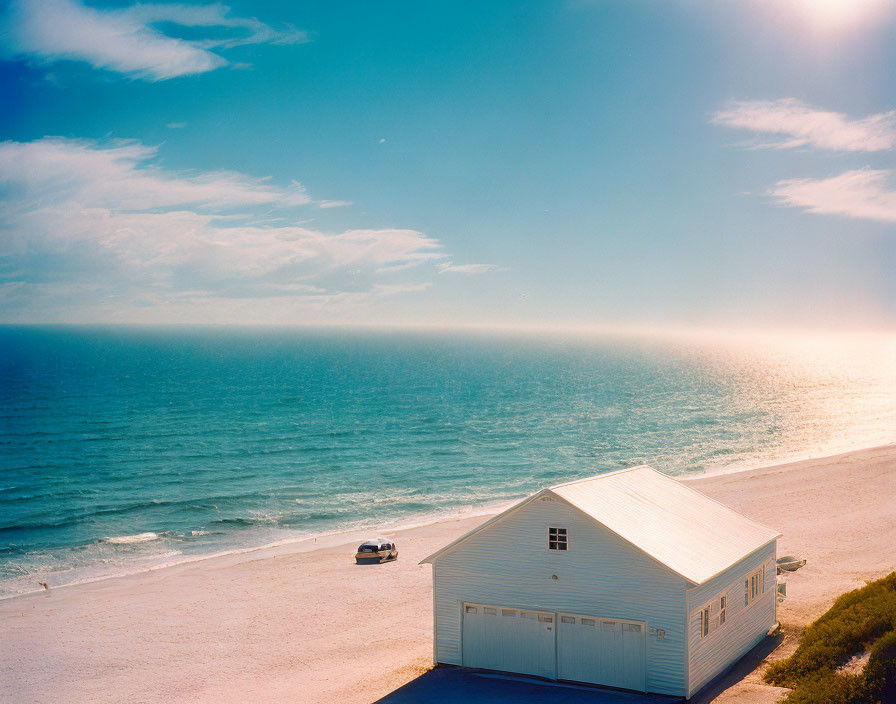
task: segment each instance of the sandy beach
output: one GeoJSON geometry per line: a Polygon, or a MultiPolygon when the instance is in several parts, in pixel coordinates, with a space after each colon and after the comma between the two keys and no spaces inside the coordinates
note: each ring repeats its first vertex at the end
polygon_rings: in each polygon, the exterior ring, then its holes
{"type": "MultiPolygon", "coordinates": [[[[487,518],[479,516],[408,529],[394,534],[400,549],[400,560],[386,565],[355,566],[352,557],[359,535],[350,534],[227,556],[0,601],[0,702],[224,702],[267,701],[371,703],[432,665],[431,569],[417,561],[487,518]]],[[[788,599],[778,607],[786,641],[794,642],[800,627],[823,613],[838,595],[896,569],[896,446],[892,445],[829,457],[691,480],[691,485],[750,517],[783,531],[778,552],[808,559],[806,567],[786,576],[788,599]]],[[[719,695],[716,701],[741,701],[748,690],[760,687],[755,673],[719,695]]]]}

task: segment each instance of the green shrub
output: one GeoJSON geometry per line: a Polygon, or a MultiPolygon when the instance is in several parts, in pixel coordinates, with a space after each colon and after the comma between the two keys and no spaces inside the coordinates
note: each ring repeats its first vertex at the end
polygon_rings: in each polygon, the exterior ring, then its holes
{"type": "Polygon", "coordinates": [[[889,632],[877,641],[871,648],[869,661],[865,668],[863,674],[866,679],[868,688],[873,692],[876,701],[885,702],[896,702],[896,630],[889,632]]]}
{"type": "Polygon", "coordinates": [[[863,676],[858,674],[839,674],[826,671],[820,675],[803,680],[798,687],[785,699],[790,704],[874,704],[873,699],[868,698],[867,689],[863,676]]]}
{"type": "Polygon", "coordinates": [[[896,572],[839,597],[829,611],[805,629],[800,645],[790,658],[771,664],[764,676],[767,682],[795,690],[785,699],[790,704],[875,704],[879,702],[896,702],[896,572]],[[868,663],[861,674],[838,673],[837,668],[853,657],[871,649],[868,663]]]}

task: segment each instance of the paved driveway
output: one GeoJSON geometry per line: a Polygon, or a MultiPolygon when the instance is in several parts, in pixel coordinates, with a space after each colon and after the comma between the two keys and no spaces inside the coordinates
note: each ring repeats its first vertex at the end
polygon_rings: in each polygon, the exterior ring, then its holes
{"type": "Polygon", "coordinates": [[[439,667],[425,673],[418,678],[381,699],[374,704],[506,704],[510,702],[521,704],[668,704],[681,701],[680,698],[622,692],[572,685],[548,683],[531,679],[511,677],[479,672],[453,667],[439,667]]]}

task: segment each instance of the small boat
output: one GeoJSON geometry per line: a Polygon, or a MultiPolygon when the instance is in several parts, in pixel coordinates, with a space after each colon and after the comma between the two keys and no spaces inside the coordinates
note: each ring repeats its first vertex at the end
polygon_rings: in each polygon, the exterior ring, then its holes
{"type": "Polygon", "coordinates": [[[791,572],[795,571],[806,564],[806,559],[797,559],[796,557],[787,555],[789,556],[783,556],[777,559],[777,571],[780,575],[781,571],[791,572]]]}

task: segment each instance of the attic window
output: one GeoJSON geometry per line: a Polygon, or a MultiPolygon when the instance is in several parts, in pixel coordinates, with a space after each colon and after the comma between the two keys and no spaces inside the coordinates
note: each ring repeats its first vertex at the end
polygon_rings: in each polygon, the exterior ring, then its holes
{"type": "Polygon", "coordinates": [[[568,550],[568,534],[566,528],[553,527],[549,527],[548,532],[548,546],[550,550],[557,550],[564,551],[568,550]]]}

